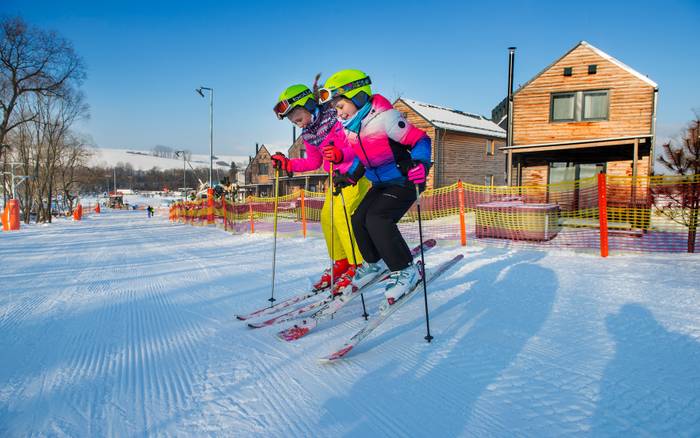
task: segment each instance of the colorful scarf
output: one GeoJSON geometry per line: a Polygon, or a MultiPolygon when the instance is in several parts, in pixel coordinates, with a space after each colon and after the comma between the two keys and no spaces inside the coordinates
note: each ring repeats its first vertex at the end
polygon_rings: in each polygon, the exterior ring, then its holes
{"type": "Polygon", "coordinates": [[[352,132],[359,134],[361,127],[361,123],[365,116],[368,114],[372,107],[371,101],[369,101],[350,119],[346,120],[342,122],[344,128],[352,132]]]}

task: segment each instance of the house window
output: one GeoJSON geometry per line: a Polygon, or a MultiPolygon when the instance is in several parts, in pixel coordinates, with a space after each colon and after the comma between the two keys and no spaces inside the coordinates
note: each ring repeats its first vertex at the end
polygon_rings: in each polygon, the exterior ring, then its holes
{"type": "Polygon", "coordinates": [[[494,184],[494,176],[493,174],[489,174],[484,177],[484,185],[487,186],[493,186],[494,184]]]}
{"type": "Polygon", "coordinates": [[[551,94],[550,115],[550,122],[594,121],[599,120],[607,120],[609,115],[609,90],[593,90],[591,91],[583,91],[551,94]]]}
{"type": "Polygon", "coordinates": [[[607,120],[608,116],[608,91],[595,91],[593,92],[583,92],[583,120],[607,120]]]}
{"type": "Polygon", "coordinates": [[[495,153],[495,140],[491,139],[486,139],[486,155],[493,156],[495,153]]]}
{"type": "Polygon", "coordinates": [[[300,158],[306,158],[306,152],[305,147],[302,146],[300,149],[300,158]]]}
{"type": "Polygon", "coordinates": [[[268,174],[268,164],[266,163],[258,163],[258,174],[260,175],[264,175],[268,174]]]}
{"type": "Polygon", "coordinates": [[[557,93],[552,95],[551,104],[551,113],[550,117],[551,121],[575,121],[575,109],[576,93],[557,93]]]}
{"type": "Polygon", "coordinates": [[[597,66],[596,64],[592,64],[588,66],[588,74],[596,74],[597,72],[597,66]]]}
{"type": "Polygon", "coordinates": [[[573,70],[573,68],[571,67],[565,67],[563,71],[564,76],[572,76],[573,70]]]}

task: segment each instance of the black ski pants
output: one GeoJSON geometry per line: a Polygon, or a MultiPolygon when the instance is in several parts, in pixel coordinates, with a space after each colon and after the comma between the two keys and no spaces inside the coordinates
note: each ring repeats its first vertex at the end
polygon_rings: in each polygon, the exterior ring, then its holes
{"type": "Polygon", "coordinates": [[[353,229],[359,249],[366,262],[375,263],[383,259],[391,271],[402,270],[412,263],[412,258],[409,247],[403,238],[398,228],[397,223],[404,215],[416,200],[415,186],[409,182],[404,186],[389,186],[381,187],[373,186],[367,193],[352,215],[352,221],[353,229]]]}

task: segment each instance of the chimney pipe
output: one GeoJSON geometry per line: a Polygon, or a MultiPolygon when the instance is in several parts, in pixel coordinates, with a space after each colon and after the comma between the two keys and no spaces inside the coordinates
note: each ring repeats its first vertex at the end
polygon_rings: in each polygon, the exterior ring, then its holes
{"type": "Polygon", "coordinates": [[[295,125],[291,126],[293,127],[292,136],[292,143],[293,145],[296,140],[296,127],[295,125]]]}
{"type": "MultiPolygon", "coordinates": [[[[513,87],[514,65],[515,51],[517,47],[509,47],[508,79],[507,102],[507,127],[506,146],[512,146],[513,140],[513,87]]],[[[512,184],[512,150],[508,149],[506,164],[506,184],[511,187],[512,184]]]]}
{"type": "Polygon", "coordinates": [[[259,145],[257,142],[255,145],[255,154],[257,157],[259,150],[259,145]]]}
{"type": "Polygon", "coordinates": [[[512,146],[512,123],[513,101],[513,86],[514,64],[515,53],[516,47],[509,47],[508,79],[507,102],[507,146],[512,146]]]}

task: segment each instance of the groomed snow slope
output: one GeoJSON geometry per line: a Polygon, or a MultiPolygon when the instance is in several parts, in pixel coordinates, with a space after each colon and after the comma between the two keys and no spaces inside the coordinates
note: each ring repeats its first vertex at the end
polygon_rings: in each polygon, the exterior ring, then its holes
{"type": "MultiPolygon", "coordinates": [[[[61,221],[50,226],[29,226],[16,233],[0,233],[0,352],[0,436],[139,436],[144,435],[237,436],[516,436],[609,435],[698,436],[700,429],[700,311],[698,256],[674,255],[596,257],[591,255],[484,248],[440,247],[426,255],[431,265],[464,250],[466,261],[431,285],[431,328],[436,340],[426,345],[422,298],[411,301],[342,363],[322,365],[315,359],[330,351],[361,326],[359,299],[343,310],[340,317],[295,343],[283,343],[273,336],[275,329],[250,330],[233,316],[265,304],[269,293],[272,241],[269,235],[233,236],[216,229],[169,224],[164,218],[147,219],[143,211],[108,212],[79,222],[61,221]]],[[[278,242],[278,295],[299,291],[311,275],[325,265],[322,240],[283,239],[278,242]]],[[[375,309],[380,299],[375,292],[367,297],[370,308],[375,309]]]]}

